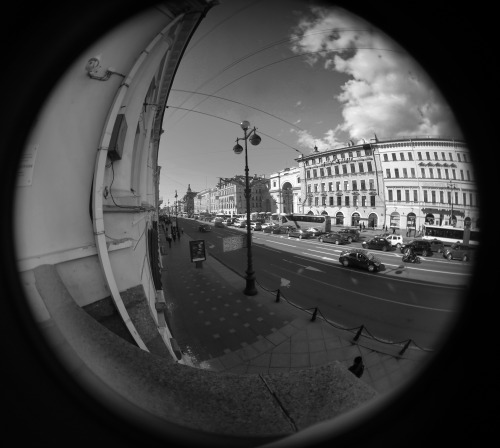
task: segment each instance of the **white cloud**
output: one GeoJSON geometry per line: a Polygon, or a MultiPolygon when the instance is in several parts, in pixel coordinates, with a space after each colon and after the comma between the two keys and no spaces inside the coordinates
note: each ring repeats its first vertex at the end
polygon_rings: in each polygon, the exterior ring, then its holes
{"type": "Polygon", "coordinates": [[[337,142],[336,135],[347,135],[350,139],[369,138],[375,133],[379,138],[416,135],[435,135],[458,138],[462,136],[452,112],[433,83],[415,60],[406,53],[393,41],[367,23],[341,9],[311,8],[311,16],[302,18],[295,31],[294,36],[300,38],[292,45],[292,50],[297,53],[324,51],[307,56],[308,64],[322,64],[325,69],[349,75],[349,80],[341,86],[341,93],[335,97],[342,109],[343,122],[327,132],[320,141],[325,144],[337,142]]]}

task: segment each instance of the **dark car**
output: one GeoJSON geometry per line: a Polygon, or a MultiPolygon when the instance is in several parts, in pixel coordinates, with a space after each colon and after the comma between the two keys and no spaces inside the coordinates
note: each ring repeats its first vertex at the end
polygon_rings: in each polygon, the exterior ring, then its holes
{"type": "Polygon", "coordinates": [[[346,228],[338,229],[338,233],[345,235],[349,240],[349,242],[356,241],[358,241],[360,237],[360,233],[359,230],[355,229],[346,228]]]}
{"type": "Polygon", "coordinates": [[[255,230],[259,231],[262,230],[262,225],[259,221],[255,221],[250,223],[251,230],[255,230]]]}
{"type": "Polygon", "coordinates": [[[275,228],[272,231],[273,234],[287,234],[294,230],[296,228],[292,226],[280,226],[275,228]]]}
{"type": "Polygon", "coordinates": [[[211,226],[208,224],[201,224],[198,229],[201,232],[207,232],[211,231],[211,226]]]}
{"type": "Polygon", "coordinates": [[[372,254],[362,249],[352,249],[344,251],[340,254],[339,261],[342,265],[346,267],[351,266],[358,267],[366,269],[370,272],[378,271],[381,267],[381,261],[376,257],[372,254]]]}
{"type": "Polygon", "coordinates": [[[296,237],[300,239],[303,239],[314,238],[314,236],[312,233],[305,230],[299,229],[295,229],[295,228],[289,232],[288,235],[290,237],[296,237]]]}
{"type": "Polygon", "coordinates": [[[468,261],[474,258],[475,251],[475,247],[467,244],[457,242],[457,243],[452,244],[450,248],[444,249],[443,256],[449,260],[458,259],[464,261],[468,261]]]}
{"type": "Polygon", "coordinates": [[[444,243],[441,241],[435,238],[431,240],[428,240],[431,246],[431,250],[434,252],[443,253],[445,249],[444,243]]]}
{"type": "Polygon", "coordinates": [[[392,250],[392,244],[387,239],[380,237],[374,237],[369,240],[362,243],[363,248],[369,249],[373,249],[385,251],[392,250]]]}
{"type": "Polygon", "coordinates": [[[406,253],[411,248],[415,254],[424,256],[428,256],[432,255],[432,250],[430,242],[426,240],[419,239],[415,239],[411,241],[402,245],[400,248],[401,253],[406,253]]]}
{"type": "Polygon", "coordinates": [[[348,238],[344,235],[339,233],[333,232],[325,234],[324,234],[318,237],[319,242],[332,243],[337,245],[341,244],[345,244],[349,243],[349,242],[348,238]]]}
{"type": "Polygon", "coordinates": [[[263,232],[266,233],[273,233],[274,229],[280,228],[279,227],[279,225],[275,224],[271,224],[263,229],[263,232]]]}

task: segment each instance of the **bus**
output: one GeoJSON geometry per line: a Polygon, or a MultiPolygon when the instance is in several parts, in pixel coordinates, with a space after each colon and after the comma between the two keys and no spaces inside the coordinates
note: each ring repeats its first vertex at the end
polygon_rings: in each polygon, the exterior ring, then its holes
{"type": "MultiPolygon", "coordinates": [[[[446,245],[450,245],[457,242],[463,242],[464,234],[464,228],[456,228],[452,226],[444,226],[430,225],[426,224],[423,226],[422,239],[428,240],[437,239],[442,241],[446,245]]],[[[474,245],[479,244],[479,230],[470,230],[469,240],[469,244],[474,245]]]]}
{"type": "Polygon", "coordinates": [[[306,229],[312,227],[316,228],[323,232],[327,233],[331,231],[331,217],[327,215],[294,214],[276,213],[271,215],[271,223],[286,226],[293,226],[300,229],[306,229]]]}

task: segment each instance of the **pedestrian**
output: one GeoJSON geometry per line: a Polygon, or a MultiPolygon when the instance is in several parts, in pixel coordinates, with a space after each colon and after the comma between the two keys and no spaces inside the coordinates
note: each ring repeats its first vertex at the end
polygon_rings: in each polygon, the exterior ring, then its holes
{"type": "Polygon", "coordinates": [[[360,222],[359,226],[361,232],[362,229],[362,224],[360,222]]]}
{"type": "Polygon", "coordinates": [[[388,229],[387,226],[388,225],[385,225],[385,229],[386,233],[388,229]]]}
{"type": "Polygon", "coordinates": [[[166,238],[169,246],[169,248],[171,248],[172,236],[172,235],[169,230],[166,238]]]}
{"type": "Polygon", "coordinates": [[[350,371],[357,377],[360,378],[362,375],[364,371],[364,365],[361,356],[357,356],[356,358],[355,356],[354,363],[347,369],[350,371]]]}
{"type": "Polygon", "coordinates": [[[172,238],[175,243],[176,240],[176,232],[174,227],[172,227],[172,238]]]}
{"type": "Polygon", "coordinates": [[[393,228],[393,232],[391,233],[395,234],[395,232],[396,228],[394,226],[393,228]]]}
{"type": "Polygon", "coordinates": [[[365,228],[365,223],[363,221],[363,231],[365,228]]]}

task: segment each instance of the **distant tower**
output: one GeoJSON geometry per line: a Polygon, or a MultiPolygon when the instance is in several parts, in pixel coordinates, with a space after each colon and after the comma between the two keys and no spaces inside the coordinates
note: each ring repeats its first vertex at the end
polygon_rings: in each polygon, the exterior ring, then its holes
{"type": "Polygon", "coordinates": [[[188,188],[186,193],[183,199],[184,199],[184,212],[185,212],[190,216],[195,213],[194,212],[194,201],[196,197],[199,194],[196,192],[192,192],[190,186],[190,184],[188,184],[188,188]]]}

